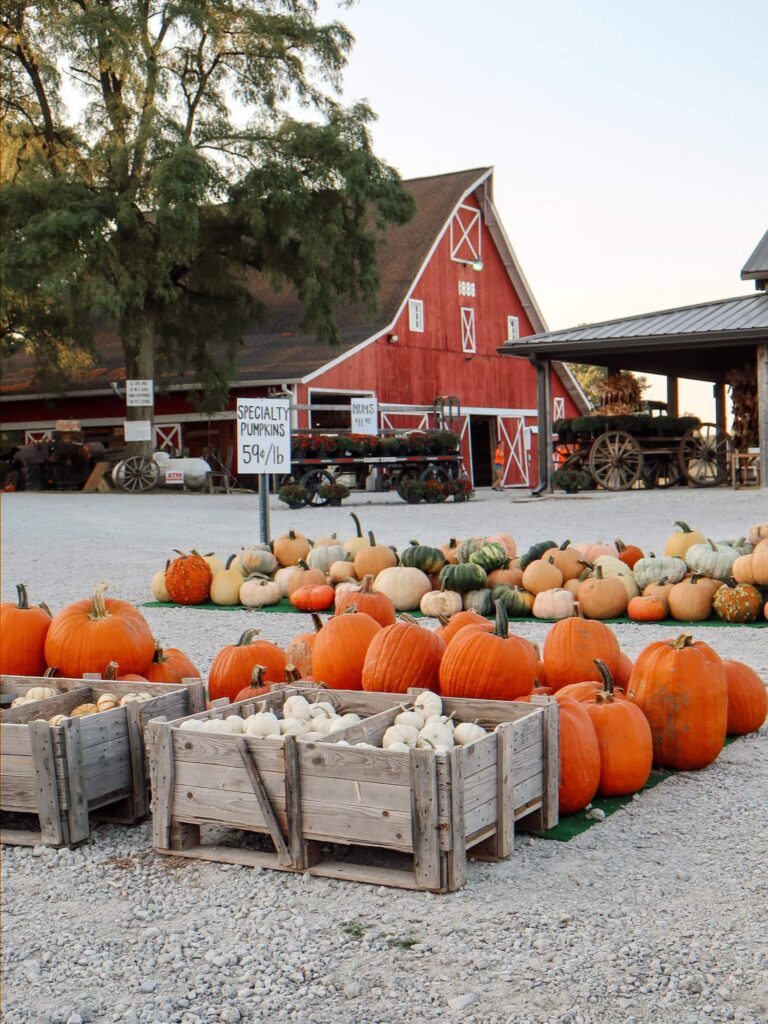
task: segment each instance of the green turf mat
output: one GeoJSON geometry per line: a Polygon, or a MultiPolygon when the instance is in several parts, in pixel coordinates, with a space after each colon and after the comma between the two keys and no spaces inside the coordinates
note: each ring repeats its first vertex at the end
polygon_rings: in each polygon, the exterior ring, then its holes
{"type": "MultiPolygon", "coordinates": [[[[600,822],[596,819],[589,818],[587,810],[571,815],[564,816],[554,828],[546,832],[538,832],[534,833],[538,838],[557,841],[566,842],[600,822]]],[[[607,798],[594,798],[591,807],[603,810],[608,817],[633,800],[633,795],[623,797],[607,798]]],[[[641,792],[652,789],[670,777],[680,773],[670,770],[654,769],[641,792]]],[[[725,739],[725,747],[736,741],[740,737],[730,736],[725,739]]]]}
{"type": "MultiPolygon", "coordinates": [[[[631,624],[645,626],[692,627],[741,627],[741,623],[728,623],[717,619],[713,619],[697,622],[687,622],[672,620],[664,620],[660,622],[635,622],[627,617],[602,620],[608,624],[631,624]]],[[[218,611],[242,611],[246,610],[242,605],[224,606],[207,603],[192,605],[183,605],[166,602],[153,602],[144,602],[140,607],[157,608],[191,608],[218,611]]],[[[283,599],[278,604],[261,607],[257,611],[268,613],[274,612],[306,615],[307,613],[294,608],[287,599],[283,599]]],[[[510,622],[532,622],[553,623],[558,620],[544,619],[534,619],[530,617],[510,618],[510,622]]],[[[751,627],[768,627],[768,619],[747,624],[751,627]]],[[[419,610],[409,613],[415,617],[425,617],[419,610]]]]}

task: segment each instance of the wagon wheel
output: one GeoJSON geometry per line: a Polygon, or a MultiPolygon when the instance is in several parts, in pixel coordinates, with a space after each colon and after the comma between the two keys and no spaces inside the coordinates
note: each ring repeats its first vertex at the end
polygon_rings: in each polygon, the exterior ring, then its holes
{"type": "Polygon", "coordinates": [[[608,490],[617,491],[630,489],[638,480],[643,469],[644,457],[639,444],[630,434],[623,431],[609,431],[596,438],[589,455],[589,469],[597,484],[608,490]]]}
{"type": "Polygon", "coordinates": [[[152,459],[146,456],[132,456],[118,463],[113,472],[113,478],[118,486],[123,490],[134,493],[142,493],[151,490],[158,482],[160,473],[157,463],[152,459]]]}
{"type": "Polygon", "coordinates": [[[659,488],[664,489],[677,485],[681,482],[682,476],[681,471],[674,453],[667,454],[657,454],[645,457],[642,473],[642,480],[645,487],[649,489],[659,488]]]}
{"type": "Polygon", "coordinates": [[[323,498],[319,491],[320,487],[333,484],[335,479],[327,470],[321,469],[311,469],[302,476],[300,483],[308,491],[309,495],[307,501],[307,505],[318,507],[328,505],[329,498],[323,498]]]}
{"type": "Polygon", "coordinates": [[[704,423],[697,427],[687,431],[680,442],[678,453],[678,459],[681,470],[686,479],[694,486],[702,487],[719,485],[726,481],[729,467],[731,439],[727,433],[712,423],[704,423]]]}
{"type": "Polygon", "coordinates": [[[405,465],[399,470],[393,470],[393,482],[392,486],[396,489],[402,483],[407,480],[420,480],[420,472],[417,466],[413,465],[405,465]]]}
{"type": "MultiPolygon", "coordinates": [[[[421,482],[425,483],[433,481],[443,484],[448,482],[450,478],[446,470],[438,465],[432,464],[426,466],[420,473],[418,478],[421,482]]],[[[435,496],[434,500],[439,503],[446,500],[447,495],[443,493],[435,496]]]]}

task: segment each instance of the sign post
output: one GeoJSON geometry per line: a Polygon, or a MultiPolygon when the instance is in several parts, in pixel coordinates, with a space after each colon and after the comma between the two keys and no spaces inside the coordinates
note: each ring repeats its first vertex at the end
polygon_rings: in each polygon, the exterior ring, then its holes
{"type": "Polygon", "coordinates": [[[378,435],[378,404],[376,396],[351,398],[351,432],[359,434],[378,435]]]}
{"type": "Polygon", "coordinates": [[[290,401],[286,399],[252,398],[237,398],[236,436],[238,473],[259,475],[259,503],[260,537],[262,543],[270,543],[269,502],[269,474],[289,472],[291,460],[290,401]]]}

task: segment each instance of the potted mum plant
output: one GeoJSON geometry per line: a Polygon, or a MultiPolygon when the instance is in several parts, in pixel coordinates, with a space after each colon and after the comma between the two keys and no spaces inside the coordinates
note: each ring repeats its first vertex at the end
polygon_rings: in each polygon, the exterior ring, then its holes
{"type": "Polygon", "coordinates": [[[398,494],[402,499],[408,503],[415,504],[420,502],[425,499],[426,493],[425,484],[418,480],[414,479],[406,479],[401,481],[397,488],[398,494]]]}
{"type": "Polygon", "coordinates": [[[298,509],[305,505],[309,498],[309,492],[301,484],[295,483],[289,483],[281,486],[278,491],[278,498],[285,503],[292,509],[298,509]]]}
{"type": "Polygon", "coordinates": [[[591,477],[584,470],[564,468],[557,471],[554,475],[554,483],[568,494],[574,494],[588,488],[591,477]]]}
{"type": "Polygon", "coordinates": [[[469,500],[473,497],[475,492],[469,479],[462,477],[449,482],[447,486],[455,502],[465,502],[469,500]]]}
{"type": "Polygon", "coordinates": [[[330,506],[339,507],[343,499],[349,497],[350,493],[349,489],[343,484],[338,482],[330,484],[321,485],[317,491],[322,499],[327,501],[330,506]]]}

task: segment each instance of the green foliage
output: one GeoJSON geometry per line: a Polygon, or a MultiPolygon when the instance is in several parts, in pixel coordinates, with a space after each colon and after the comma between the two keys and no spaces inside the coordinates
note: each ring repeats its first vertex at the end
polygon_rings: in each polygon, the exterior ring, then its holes
{"type": "Polygon", "coordinates": [[[25,345],[43,376],[71,376],[89,362],[94,331],[116,334],[122,343],[128,376],[158,377],[183,367],[203,383],[197,403],[208,410],[222,408],[244,330],[258,313],[247,278],[257,271],[276,288],[292,286],[305,307],[303,328],[329,344],[340,341],[334,316],[343,302],[374,303],[378,287],[376,252],[383,227],[408,220],[413,206],[395,171],[374,156],[369,133],[373,112],[362,102],[345,109],[335,98],[353,38],[340,22],[319,23],[314,0],[195,0],[191,3],[42,2],[4,5],[0,25],[12,45],[0,47],[0,70],[4,82],[0,206],[3,286],[0,331],[4,354],[25,345]]]}
{"type": "Polygon", "coordinates": [[[597,389],[597,385],[608,378],[608,368],[576,363],[568,363],[568,368],[576,379],[587,397],[594,407],[602,404],[602,395],[597,389]]]}

